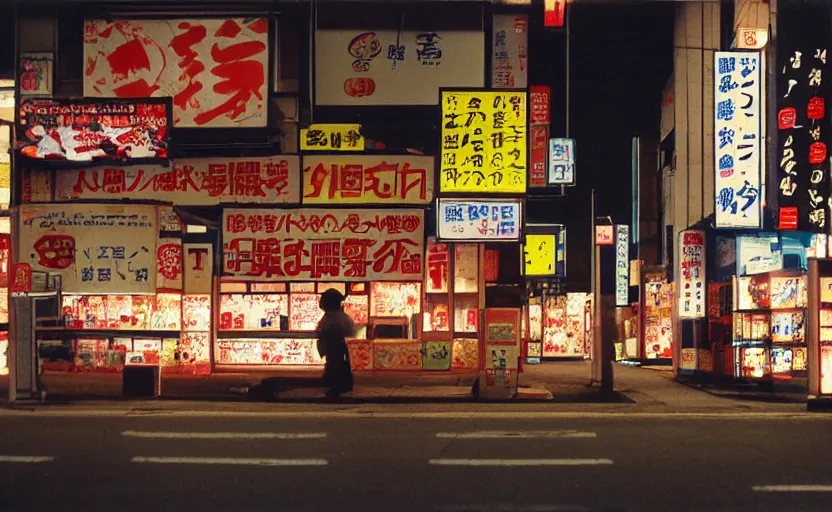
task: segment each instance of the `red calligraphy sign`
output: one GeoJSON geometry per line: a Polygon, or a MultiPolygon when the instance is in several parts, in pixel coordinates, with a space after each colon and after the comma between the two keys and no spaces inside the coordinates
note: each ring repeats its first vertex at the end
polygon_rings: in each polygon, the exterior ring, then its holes
{"type": "Polygon", "coordinates": [[[30,265],[25,263],[18,263],[13,266],[12,276],[12,280],[10,288],[10,292],[28,292],[32,290],[32,269],[30,265]]]}
{"type": "Polygon", "coordinates": [[[530,153],[530,166],[529,187],[534,188],[545,188],[547,185],[547,162],[549,138],[549,125],[531,126],[530,137],[531,150],[530,153]]]}
{"type": "Polygon", "coordinates": [[[170,281],[174,281],[180,278],[182,274],[182,248],[181,244],[175,243],[168,243],[160,246],[157,250],[157,270],[160,276],[170,281]]]}

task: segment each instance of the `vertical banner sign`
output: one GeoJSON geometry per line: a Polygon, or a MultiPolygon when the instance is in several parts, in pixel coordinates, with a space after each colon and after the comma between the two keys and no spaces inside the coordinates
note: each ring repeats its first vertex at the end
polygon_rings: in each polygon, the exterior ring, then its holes
{"type": "Polygon", "coordinates": [[[527,139],[528,125],[528,92],[518,90],[492,91],[482,90],[442,90],[440,96],[442,110],[440,192],[449,193],[526,193],[529,144],[527,139]]]}
{"type": "Polygon", "coordinates": [[[547,161],[549,138],[549,125],[535,125],[530,128],[530,141],[531,147],[530,162],[529,188],[545,188],[547,185],[547,161]]]}
{"type": "Polygon", "coordinates": [[[777,112],[778,132],[776,160],[778,164],[778,228],[815,232],[826,232],[829,212],[829,164],[827,149],[830,139],[829,117],[825,107],[825,101],[829,95],[828,82],[827,50],[830,19],[825,6],[812,7],[803,4],[791,6],[784,5],[783,14],[778,20],[777,55],[777,112]]]}
{"type": "Polygon", "coordinates": [[[567,0],[544,0],[544,26],[558,28],[564,27],[565,21],[565,12],[567,0]]]}
{"type": "Polygon", "coordinates": [[[551,138],[549,144],[549,162],[548,185],[575,185],[575,143],[574,139],[559,138],[551,138]]]}
{"type": "Polygon", "coordinates": [[[715,52],[714,74],[715,122],[714,128],[715,146],[715,220],[717,228],[762,228],[761,165],[762,141],[763,137],[761,117],[762,102],[761,93],[761,52],[715,52]]]}
{"type": "Polygon", "coordinates": [[[531,106],[530,117],[532,125],[544,124],[547,125],[551,123],[551,90],[549,86],[532,85],[530,90],[531,94],[531,106]]]}
{"type": "Polygon", "coordinates": [[[706,314],[705,301],[705,233],[701,231],[687,230],[681,232],[679,236],[679,269],[678,273],[679,279],[678,291],[679,295],[679,317],[686,319],[704,318],[706,314]]]}
{"type": "Polygon", "coordinates": [[[496,89],[513,88],[526,88],[528,84],[528,60],[527,56],[528,38],[528,15],[498,14],[493,17],[493,38],[491,79],[492,87],[496,89]]]}
{"type": "Polygon", "coordinates": [[[625,225],[616,225],[616,263],[615,286],[616,306],[627,306],[629,302],[629,226],[625,225]]]}

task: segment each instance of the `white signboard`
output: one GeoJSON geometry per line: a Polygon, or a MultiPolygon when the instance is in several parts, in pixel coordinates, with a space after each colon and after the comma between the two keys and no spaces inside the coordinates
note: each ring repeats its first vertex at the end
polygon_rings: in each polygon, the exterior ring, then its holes
{"type": "Polygon", "coordinates": [[[172,97],[174,126],[195,128],[266,127],[268,92],[266,81],[269,70],[269,24],[266,18],[201,18],[197,19],[141,20],[86,20],[84,31],[84,97],[114,98],[172,97]]]}
{"type": "Polygon", "coordinates": [[[184,292],[187,294],[210,294],[212,290],[213,266],[213,260],[214,252],[213,245],[209,243],[197,243],[195,244],[184,244],[184,292]]]}
{"type": "Polygon", "coordinates": [[[761,171],[764,132],[762,128],[761,111],[764,99],[761,94],[762,61],[760,52],[716,52],[714,61],[715,157],[715,223],[717,228],[760,228],[762,220],[761,171]]]}
{"type": "Polygon", "coordinates": [[[491,87],[497,89],[506,88],[528,88],[528,16],[515,14],[495,14],[493,20],[491,78],[491,87]]]}
{"type": "Polygon", "coordinates": [[[705,235],[704,231],[686,230],[679,234],[678,284],[679,306],[679,317],[685,319],[705,318],[707,312],[705,304],[706,297],[705,254],[705,235]]]}
{"type": "Polygon", "coordinates": [[[30,265],[33,271],[47,272],[61,275],[63,292],[91,294],[142,294],[155,293],[156,287],[158,224],[157,219],[157,207],[145,205],[109,205],[74,204],[70,205],[23,205],[21,209],[19,261],[30,265]]]}
{"type": "Polygon", "coordinates": [[[522,204],[520,200],[439,199],[437,209],[437,238],[442,241],[488,241],[492,242],[507,241],[519,241],[522,229],[522,204]]]}
{"type": "Polygon", "coordinates": [[[432,32],[384,30],[317,30],[315,37],[315,101],[317,105],[340,105],[355,106],[378,105],[436,105],[439,101],[439,87],[480,88],[485,86],[485,35],[479,31],[448,31],[432,32]]]}
{"type": "Polygon", "coordinates": [[[207,206],[225,203],[249,203],[272,204],[299,203],[300,197],[300,171],[299,157],[295,155],[231,158],[202,158],[177,160],[171,167],[138,165],[125,167],[107,166],[85,169],[69,169],[55,172],[55,201],[70,201],[82,199],[119,201],[123,199],[163,201],[178,205],[197,206],[207,206]]]}
{"type": "Polygon", "coordinates": [[[575,143],[574,139],[559,138],[552,138],[549,142],[549,162],[548,185],[575,185],[575,143]]]}
{"type": "Polygon", "coordinates": [[[745,276],[778,271],[783,269],[782,245],[778,233],[759,233],[755,235],[736,236],[736,263],[738,276],[745,276]]]}
{"type": "Polygon", "coordinates": [[[616,306],[629,306],[629,226],[625,225],[616,225],[616,276],[615,280],[616,292],[616,306]]]}
{"type": "Polygon", "coordinates": [[[224,209],[223,214],[223,274],[241,280],[275,281],[422,281],[424,274],[424,211],[415,209],[224,209]]]}

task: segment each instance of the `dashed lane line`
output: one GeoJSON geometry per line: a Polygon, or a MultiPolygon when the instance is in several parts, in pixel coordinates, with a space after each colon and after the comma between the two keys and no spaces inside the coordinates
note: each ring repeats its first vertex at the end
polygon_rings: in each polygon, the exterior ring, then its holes
{"type": "Polygon", "coordinates": [[[167,432],[135,431],[130,430],[122,432],[122,436],[127,437],[151,439],[223,439],[252,440],[256,439],[260,440],[265,439],[298,440],[319,439],[327,437],[327,433],[314,432],[310,433],[252,432],[167,432]]]}

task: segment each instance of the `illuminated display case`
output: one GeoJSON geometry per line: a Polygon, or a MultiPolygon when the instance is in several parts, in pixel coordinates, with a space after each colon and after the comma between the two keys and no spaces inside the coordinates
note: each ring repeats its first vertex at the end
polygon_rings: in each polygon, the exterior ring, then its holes
{"type": "Polygon", "coordinates": [[[445,341],[449,342],[454,338],[462,338],[475,337],[479,331],[480,315],[480,247],[475,244],[453,244],[437,243],[430,238],[427,245],[427,268],[424,285],[424,305],[422,317],[422,330],[426,340],[445,341]]]}
{"type": "Polygon", "coordinates": [[[672,311],[673,289],[672,283],[667,283],[665,274],[654,273],[645,273],[643,288],[644,297],[641,320],[643,341],[643,357],[647,359],[668,359],[672,358],[673,338],[673,330],[672,311]]]}
{"type": "Polygon", "coordinates": [[[807,292],[805,273],[775,272],[735,278],[733,326],[734,377],[753,380],[768,379],[780,380],[806,377],[807,364],[806,327],[807,292]]]}

